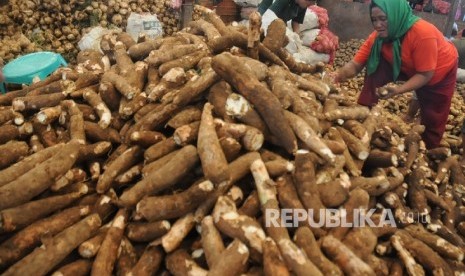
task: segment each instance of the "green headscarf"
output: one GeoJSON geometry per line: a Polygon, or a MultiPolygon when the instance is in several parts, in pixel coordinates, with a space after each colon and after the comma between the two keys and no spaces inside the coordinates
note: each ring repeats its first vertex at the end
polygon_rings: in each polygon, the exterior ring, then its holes
{"type": "Polygon", "coordinates": [[[376,71],[380,60],[382,44],[385,42],[393,42],[393,80],[395,81],[399,75],[401,66],[401,43],[400,39],[420,17],[413,15],[411,8],[406,0],[372,0],[370,7],[370,18],[373,5],[377,6],[386,14],[388,22],[388,38],[383,38],[377,37],[374,42],[367,63],[367,72],[369,75],[376,71]]]}

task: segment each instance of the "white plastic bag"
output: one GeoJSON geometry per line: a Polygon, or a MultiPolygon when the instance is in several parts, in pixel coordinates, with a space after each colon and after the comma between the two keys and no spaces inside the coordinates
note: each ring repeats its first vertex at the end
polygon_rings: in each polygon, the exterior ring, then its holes
{"type": "Polygon", "coordinates": [[[273,21],[276,19],[278,19],[278,17],[271,9],[267,9],[265,13],[262,16],[262,22],[261,27],[264,31],[265,36],[266,35],[268,27],[271,23],[273,21]]]}
{"type": "Polygon", "coordinates": [[[289,53],[293,54],[299,52],[301,47],[302,47],[302,41],[297,33],[293,32],[291,29],[287,28],[286,29],[286,35],[288,38],[289,42],[286,46],[285,48],[289,53]]]}
{"type": "Polygon", "coordinates": [[[321,62],[328,63],[330,58],[331,57],[327,54],[322,53],[318,53],[314,51],[308,47],[304,46],[302,46],[299,50],[299,52],[293,54],[293,56],[296,61],[303,62],[309,64],[314,64],[321,61],[321,62]]]}
{"type": "Polygon", "coordinates": [[[300,33],[303,45],[310,46],[312,42],[314,42],[316,37],[317,37],[320,32],[320,29],[312,29],[310,30],[306,30],[300,33]]]}
{"type": "Polygon", "coordinates": [[[248,27],[249,25],[249,20],[243,19],[243,20],[236,22],[238,26],[243,26],[248,27]]]}
{"type": "Polygon", "coordinates": [[[240,16],[241,14],[241,19],[246,19],[248,20],[251,13],[257,11],[257,7],[242,7],[241,9],[240,16]]]}
{"type": "Polygon", "coordinates": [[[107,29],[100,26],[99,26],[92,28],[87,34],[83,35],[79,42],[78,41],[78,46],[81,51],[88,50],[96,50],[101,52],[100,45],[101,38],[106,34],[107,34],[114,31],[114,30],[111,31],[107,29]]]}
{"type": "Polygon", "coordinates": [[[465,70],[460,68],[458,68],[457,73],[457,82],[465,83],[465,70]]]}
{"type": "Polygon", "coordinates": [[[238,5],[242,7],[258,7],[262,0],[234,0],[234,2],[238,5]]]}
{"type": "Polygon", "coordinates": [[[301,23],[299,28],[300,32],[307,30],[313,29],[319,27],[319,23],[317,14],[315,13],[310,9],[306,9],[306,11],[303,23],[302,24],[301,23]]]}
{"type": "Polygon", "coordinates": [[[140,14],[132,12],[128,18],[127,23],[126,32],[129,33],[136,42],[139,34],[144,33],[147,37],[151,38],[155,38],[163,35],[163,30],[162,25],[155,14],[145,13],[140,14]]]}
{"type": "MultiPolygon", "coordinates": [[[[303,23],[301,24],[299,24],[299,32],[301,32],[319,27],[318,17],[316,13],[315,13],[310,9],[307,8],[306,11],[303,23]]],[[[289,20],[287,23],[287,27],[292,29],[292,20],[289,20]]]]}

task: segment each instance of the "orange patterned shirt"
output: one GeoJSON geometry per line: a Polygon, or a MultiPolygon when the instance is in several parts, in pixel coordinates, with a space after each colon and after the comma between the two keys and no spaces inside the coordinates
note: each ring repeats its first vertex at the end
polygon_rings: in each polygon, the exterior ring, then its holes
{"type": "MultiPolygon", "coordinates": [[[[458,54],[456,49],[452,42],[446,40],[441,32],[432,24],[420,18],[407,32],[401,44],[401,71],[410,78],[417,72],[435,71],[433,76],[427,85],[433,85],[441,81],[457,62],[458,58],[458,54]]],[[[360,64],[365,65],[369,57],[372,46],[377,35],[377,31],[373,31],[369,36],[354,57],[354,61],[360,64]]],[[[393,60],[392,43],[384,43],[381,52],[382,57],[392,64],[393,60]]]]}

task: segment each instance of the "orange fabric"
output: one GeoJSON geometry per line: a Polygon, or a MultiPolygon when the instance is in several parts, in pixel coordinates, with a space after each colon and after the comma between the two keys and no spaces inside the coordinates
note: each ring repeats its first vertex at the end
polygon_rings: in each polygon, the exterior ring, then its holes
{"type": "MultiPolygon", "coordinates": [[[[444,78],[449,71],[455,66],[458,58],[458,54],[454,45],[445,39],[442,33],[432,24],[422,19],[420,19],[413,25],[405,35],[401,45],[401,58],[402,60],[401,71],[409,77],[413,76],[416,72],[435,71],[433,76],[428,85],[432,85],[437,83],[444,78]]],[[[354,61],[360,64],[365,65],[370,54],[371,48],[377,35],[377,31],[373,31],[360,48],[354,57],[354,61]]],[[[392,48],[392,44],[385,43],[382,48],[381,54],[391,65],[393,59],[392,48]]]]}

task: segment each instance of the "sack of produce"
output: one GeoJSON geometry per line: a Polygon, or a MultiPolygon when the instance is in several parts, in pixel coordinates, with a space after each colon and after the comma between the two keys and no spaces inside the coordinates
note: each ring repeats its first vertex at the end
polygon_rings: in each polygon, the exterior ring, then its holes
{"type": "Polygon", "coordinates": [[[311,49],[315,50],[316,52],[329,54],[330,58],[329,62],[332,63],[334,60],[336,50],[338,49],[339,41],[338,37],[334,34],[328,29],[326,28],[322,28],[319,33],[318,35],[313,42],[309,45],[311,49]]]}
{"type": "Polygon", "coordinates": [[[300,32],[313,29],[319,27],[319,22],[318,15],[312,10],[308,8],[306,11],[303,23],[300,26],[300,32]]]}
{"type": "Polygon", "coordinates": [[[79,48],[81,51],[88,50],[96,50],[101,52],[100,45],[101,38],[106,34],[112,32],[114,32],[106,28],[100,27],[102,26],[98,26],[93,28],[87,33],[88,34],[83,35],[81,39],[78,43],[79,48]]]}
{"type": "Polygon", "coordinates": [[[234,0],[234,2],[238,5],[242,7],[258,7],[262,0],[234,0]]]}
{"type": "Polygon", "coordinates": [[[317,28],[313,29],[307,30],[300,32],[301,39],[304,46],[305,45],[309,46],[314,42],[316,38],[319,34],[320,33],[320,29],[317,28]]]}
{"type": "Polygon", "coordinates": [[[293,54],[293,56],[296,61],[303,62],[309,64],[315,64],[319,62],[328,63],[330,60],[330,55],[323,53],[319,53],[309,48],[304,46],[299,49],[299,52],[293,54]]]}
{"type": "Polygon", "coordinates": [[[248,7],[242,7],[241,10],[240,15],[242,19],[246,19],[248,20],[251,13],[257,11],[257,7],[250,6],[248,7]]]}
{"type": "Polygon", "coordinates": [[[312,11],[313,13],[317,15],[318,19],[318,27],[321,28],[328,27],[329,19],[328,13],[326,9],[318,6],[316,5],[312,5],[308,7],[308,10],[312,11]]]}
{"type": "Polygon", "coordinates": [[[126,32],[132,36],[134,40],[138,40],[137,39],[140,33],[145,33],[147,37],[151,38],[155,38],[163,35],[163,30],[162,25],[155,14],[145,13],[140,14],[138,13],[131,13],[128,19],[126,30],[126,32]]]}

